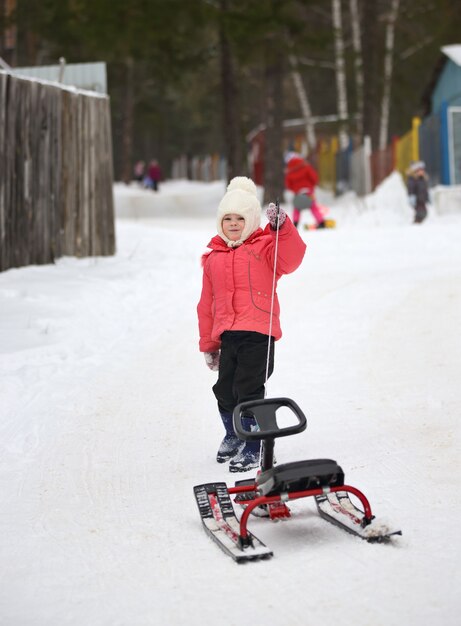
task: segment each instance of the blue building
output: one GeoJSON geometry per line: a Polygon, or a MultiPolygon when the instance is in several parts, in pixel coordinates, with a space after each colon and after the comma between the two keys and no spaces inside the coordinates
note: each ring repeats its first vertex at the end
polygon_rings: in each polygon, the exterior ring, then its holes
{"type": "Polygon", "coordinates": [[[420,158],[425,161],[431,184],[443,184],[450,185],[461,184],[461,44],[445,46],[441,48],[442,54],[435,67],[430,81],[423,95],[423,118],[419,131],[419,150],[420,158]]]}

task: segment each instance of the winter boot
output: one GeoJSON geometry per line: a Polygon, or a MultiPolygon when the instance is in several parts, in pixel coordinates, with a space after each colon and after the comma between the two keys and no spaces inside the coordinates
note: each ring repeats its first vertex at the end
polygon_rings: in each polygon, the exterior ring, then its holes
{"type": "MultiPolygon", "coordinates": [[[[233,473],[250,471],[259,467],[260,459],[260,440],[254,440],[250,441],[245,441],[243,448],[240,451],[230,462],[229,467],[229,471],[233,473]]],[[[242,422],[244,429],[248,431],[252,431],[257,429],[256,420],[253,418],[243,417],[242,422]]]]}
{"type": "Polygon", "coordinates": [[[236,456],[243,447],[244,442],[237,437],[233,427],[232,413],[222,412],[220,414],[226,433],[222,441],[218,450],[216,459],[218,463],[224,463],[236,456]]]}

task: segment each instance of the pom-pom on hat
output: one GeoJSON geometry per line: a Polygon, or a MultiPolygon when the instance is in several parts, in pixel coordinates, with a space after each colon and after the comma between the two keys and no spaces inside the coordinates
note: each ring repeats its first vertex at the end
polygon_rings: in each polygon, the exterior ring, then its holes
{"type": "Polygon", "coordinates": [[[242,176],[238,176],[233,178],[227,186],[227,190],[218,207],[217,218],[217,231],[219,235],[228,245],[232,247],[237,246],[244,242],[251,234],[257,230],[260,225],[261,217],[261,206],[257,197],[257,189],[255,183],[249,178],[242,176]],[[225,215],[234,213],[240,215],[245,219],[245,225],[240,239],[236,242],[230,241],[224,234],[222,228],[222,221],[225,215]]]}

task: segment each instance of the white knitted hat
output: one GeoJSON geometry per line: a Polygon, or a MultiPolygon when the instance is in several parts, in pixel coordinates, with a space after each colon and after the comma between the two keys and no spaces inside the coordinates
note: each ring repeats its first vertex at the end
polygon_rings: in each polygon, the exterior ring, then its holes
{"type": "Polygon", "coordinates": [[[233,178],[227,186],[227,190],[218,207],[217,218],[217,232],[226,243],[232,247],[243,243],[251,234],[257,230],[260,225],[261,217],[261,206],[257,197],[257,189],[255,183],[249,178],[242,176],[238,176],[233,178]],[[245,225],[241,237],[238,242],[231,242],[224,234],[222,228],[222,222],[224,215],[233,213],[240,215],[245,218],[245,225]]]}
{"type": "Polygon", "coordinates": [[[420,160],[418,161],[412,161],[410,165],[410,172],[414,173],[420,169],[425,169],[425,162],[420,160]]]}

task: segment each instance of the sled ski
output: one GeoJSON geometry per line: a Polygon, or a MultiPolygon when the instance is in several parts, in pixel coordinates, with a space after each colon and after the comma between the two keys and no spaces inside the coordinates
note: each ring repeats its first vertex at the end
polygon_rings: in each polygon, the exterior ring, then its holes
{"type": "Polygon", "coordinates": [[[402,530],[392,530],[387,524],[378,522],[373,515],[371,522],[365,523],[364,513],[354,505],[346,491],[338,491],[320,495],[315,497],[318,511],[322,518],[355,535],[371,543],[374,542],[381,543],[389,541],[390,537],[394,535],[402,535],[402,530]]]}
{"type": "Polygon", "coordinates": [[[227,555],[231,556],[238,563],[242,562],[270,558],[274,553],[251,533],[247,533],[247,537],[243,539],[240,534],[240,524],[235,515],[232,503],[229,494],[226,483],[210,483],[194,486],[194,492],[204,528],[207,533],[227,555]]]}

